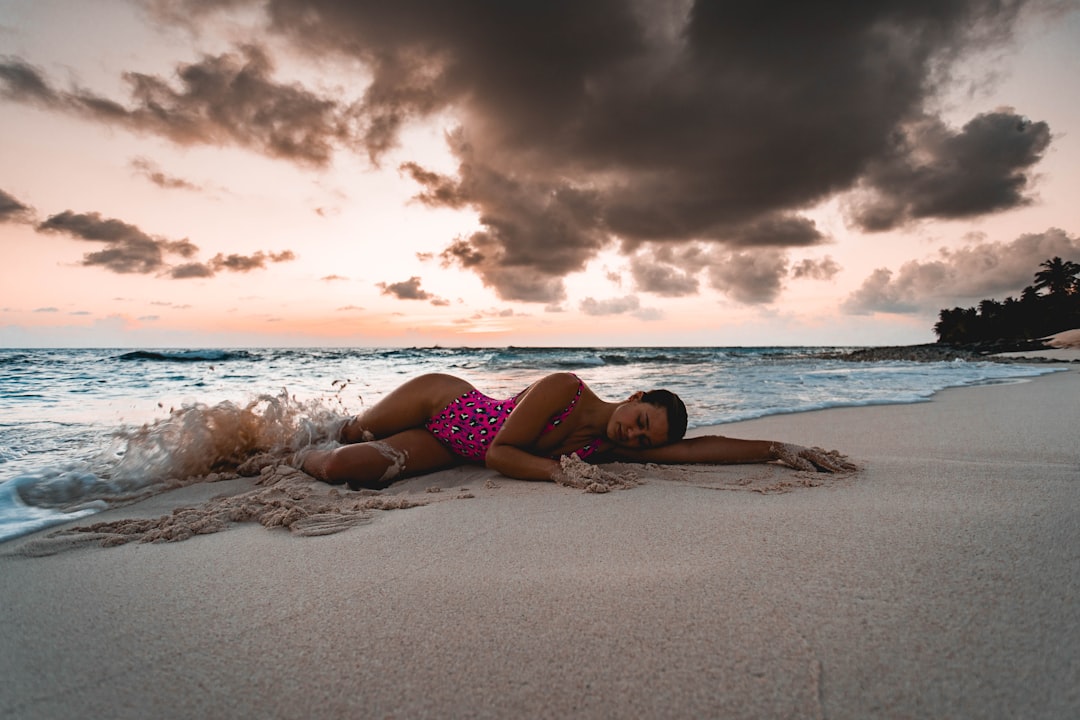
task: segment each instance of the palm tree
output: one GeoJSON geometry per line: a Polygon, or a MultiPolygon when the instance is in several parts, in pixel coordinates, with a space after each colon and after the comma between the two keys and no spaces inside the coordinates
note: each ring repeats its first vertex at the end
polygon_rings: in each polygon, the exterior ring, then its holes
{"type": "Polygon", "coordinates": [[[980,323],[976,308],[972,307],[968,308],[955,307],[951,309],[942,309],[939,313],[939,320],[934,326],[934,331],[938,336],[939,342],[949,344],[969,343],[979,340],[980,323]]]}
{"type": "Polygon", "coordinates": [[[1049,295],[1057,297],[1074,294],[1080,287],[1080,281],[1077,277],[1080,273],[1080,264],[1070,261],[1065,261],[1056,256],[1039,264],[1042,269],[1035,274],[1034,289],[1039,290],[1046,289],[1049,295]]]}
{"type": "Polygon", "coordinates": [[[977,307],[942,309],[934,329],[940,344],[966,344],[1010,338],[1036,338],[1064,330],[1080,327],[1080,264],[1054,257],[1041,263],[1033,284],[1024,288],[1019,300],[1009,296],[1004,303],[991,299],[981,301],[977,307]]]}
{"type": "Polygon", "coordinates": [[[939,311],[939,321],[934,325],[933,329],[938,337],[938,342],[945,343],[952,343],[961,342],[965,339],[961,337],[960,326],[960,319],[963,311],[959,308],[948,309],[944,308],[939,311]]]}

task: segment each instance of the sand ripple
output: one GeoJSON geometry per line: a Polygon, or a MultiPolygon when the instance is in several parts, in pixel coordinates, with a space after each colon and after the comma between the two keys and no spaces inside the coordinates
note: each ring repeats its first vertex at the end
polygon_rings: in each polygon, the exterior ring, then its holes
{"type": "Polygon", "coordinates": [[[167,515],[149,519],[135,518],[81,525],[51,533],[50,538],[84,535],[107,547],[134,542],[174,542],[188,539],[196,535],[220,532],[235,523],[257,522],[268,528],[282,527],[297,535],[310,536],[333,534],[370,521],[375,511],[410,508],[427,504],[400,496],[384,496],[374,492],[344,492],[313,482],[309,476],[286,465],[264,467],[254,489],[237,495],[215,497],[201,505],[177,508],[167,515]]]}

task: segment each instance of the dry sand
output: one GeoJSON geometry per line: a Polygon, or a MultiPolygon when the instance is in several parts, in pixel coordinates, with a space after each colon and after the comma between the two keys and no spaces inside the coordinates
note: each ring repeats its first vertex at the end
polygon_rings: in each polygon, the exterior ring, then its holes
{"type": "Polygon", "coordinates": [[[1049,345],[1055,348],[1080,348],[1080,329],[1075,329],[1055,334],[1045,339],[1049,345]]]}
{"type": "MultiPolygon", "coordinates": [[[[554,484],[517,482],[471,467],[399,483],[377,498],[394,512],[363,508],[341,532],[315,536],[223,518],[221,531],[180,541],[99,547],[117,532],[39,534],[0,545],[0,718],[269,717],[889,717],[1071,718],[1080,715],[1080,527],[1075,510],[1080,506],[1080,371],[1071,368],[1033,381],[945,391],[924,404],[812,412],[724,426],[723,434],[840,448],[864,467],[853,477],[812,475],[767,465],[675,468],[616,466],[610,472],[639,482],[601,495],[554,484]]],[[[301,486],[287,469],[273,468],[259,479],[196,485],[92,518],[94,523],[157,518],[179,507],[205,508],[211,496],[273,499],[301,486]]],[[[333,489],[318,484],[300,503],[323,503],[333,489]]]]}
{"type": "Polygon", "coordinates": [[[1080,328],[1055,334],[1043,339],[1051,349],[1043,350],[1002,353],[996,354],[1000,357],[1034,359],[1061,362],[1080,362],[1080,328]]]}

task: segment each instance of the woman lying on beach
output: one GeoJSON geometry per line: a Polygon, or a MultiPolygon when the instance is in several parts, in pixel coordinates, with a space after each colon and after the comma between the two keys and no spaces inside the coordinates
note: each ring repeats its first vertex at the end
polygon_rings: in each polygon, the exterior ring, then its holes
{"type": "Polygon", "coordinates": [[[348,483],[351,489],[384,488],[396,479],[424,474],[466,463],[483,464],[513,479],[557,481],[563,471],[559,457],[572,454],[588,462],[620,461],[669,464],[698,463],[730,464],[778,461],[797,469],[835,472],[855,469],[838,453],[778,442],[734,439],[721,436],[707,436],[684,439],[688,417],[682,400],[667,390],[636,392],[623,402],[608,402],[598,397],[573,373],[554,373],[543,378],[511,398],[500,400],[481,395],[468,381],[445,374],[427,374],[408,381],[359,416],[352,417],[340,430],[341,447],[311,450],[300,461],[303,471],[330,484],[348,483]]]}

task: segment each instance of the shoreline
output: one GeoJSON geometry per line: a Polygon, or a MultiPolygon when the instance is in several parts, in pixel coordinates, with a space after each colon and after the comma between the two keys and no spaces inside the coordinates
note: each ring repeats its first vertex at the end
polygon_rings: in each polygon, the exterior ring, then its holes
{"type": "MultiPolygon", "coordinates": [[[[77,455],[81,440],[96,433],[144,427],[148,440],[157,435],[181,438],[192,434],[185,427],[233,426],[253,402],[267,403],[256,408],[258,426],[277,433],[275,416],[291,418],[309,412],[304,403],[322,403],[313,416],[346,408],[346,403],[362,402],[368,388],[388,387],[391,381],[384,374],[364,382],[346,370],[338,357],[332,369],[312,369],[310,359],[301,355],[294,365],[279,366],[262,385],[270,388],[288,376],[292,392],[249,394],[252,389],[215,381],[218,375],[243,377],[245,372],[260,373],[274,353],[267,350],[265,357],[238,359],[233,369],[193,368],[186,362],[174,378],[171,366],[152,365],[146,370],[170,373],[165,387],[146,385],[130,365],[108,369],[124,376],[132,394],[123,400],[135,417],[116,426],[84,415],[91,406],[101,419],[106,408],[111,415],[116,400],[105,393],[89,399],[79,393],[79,378],[88,373],[83,357],[71,358],[58,385],[62,397],[60,405],[48,411],[54,421],[73,423],[64,438],[57,438],[47,425],[28,426],[21,445],[13,448],[14,463],[2,463],[6,478],[20,480],[19,498],[7,482],[0,486],[3,543],[32,527],[52,526],[69,521],[62,511],[86,508],[101,510],[146,494],[144,490],[159,493],[162,483],[146,489],[132,472],[123,497],[107,483],[73,482],[64,476],[85,469],[89,454],[77,455]],[[210,383],[198,398],[183,395],[187,390],[171,382],[193,379],[210,383]],[[72,448],[58,455],[35,466],[35,447],[72,448]],[[324,389],[329,378],[353,377],[346,396],[344,380],[324,389]],[[183,415],[173,418],[175,406],[182,405],[183,415]]],[[[875,363],[873,367],[860,367],[838,360],[816,360],[823,348],[781,353],[782,361],[774,364],[771,349],[763,348],[745,354],[708,351],[685,354],[643,350],[616,352],[610,367],[602,364],[612,359],[608,355],[541,353],[546,362],[589,359],[602,363],[589,370],[589,381],[608,394],[624,392],[621,365],[630,363],[631,372],[650,377],[643,387],[668,381],[657,372],[666,361],[691,363],[680,369],[695,425],[703,426],[777,414],[795,414],[833,407],[858,407],[923,401],[942,388],[985,382],[1002,375],[1029,375],[1061,370],[1060,365],[937,362],[925,369],[912,363],[875,363]],[[773,391],[759,396],[761,382],[773,391]]],[[[229,438],[211,446],[197,437],[192,442],[173,440],[161,462],[143,476],[175,479],[199,474],[184,463],[228,450],[229,438]],[[170,468],[177,463],[185,466],[175,473],[170,468]]],[[[478,371],[481,377],[516,388],[527,384],[532,374],[519,368],[508,373],[519,381],[508,381],[493,370],[478,371]]],[[[486,362],[491,358],[473,353],[467,357],[486,362]]],[[[136,444],[134,456],[148,449],[136,444]]],[[[166,483],[191,482],[191,478],[166,483]]],[[[213,467],[203,463],[204,473],[213,467]]]]}
{"type": "MultiPolygon", "coordinates": [[[[21,552],[49,530],[0,545],[0,646],[0,670],[8,680],[0,716],[200,717],[234,715],[328,718],[354,715],[853,717],[898,716],[1071,717],[1080,711],[1072,670],[1080,645],[1080,608],[1074,603],[1080,533],[1073,514],[1080,501],[1080,452],[1075,443],[1080,367],[1021,382],[945,389],[925,403],[818,410],[717,426],[724,434],[838,448],[863,467],[854,477],[812,476],[771,465],[694,466],[684,473],[643,466],[644,484],[598,496],[550,484],[506,480],[478,467],[447,471],[394,485],[400,496],[437,499],[422,507],[383,512],[341,533],[309,538],[248,523],[176,543],[72,546],[42,558],[21,552]]],[[[250,486],[239,479],[216,488],[191,486],[107,513],[142,518],[250,486]]]]}
{"type": "MultiPolygon", "coordinates": [[[[350,504],[351,493],[339,497],[336,491],[309,493],[307,476],[281,464],[263,468],[274,471],[265,477],[259,475],[259,464],[252,471],[212,473],[206,476],[169,481],[166,486],[148,487],[141,492],[112,498],[100,496],[63,506],[51,506],[59,514],[39,528],[0,538],[0,554],[6,545],[35,534],[39,536],[61,531],[66,527],[86,527],[88,532],[62,540],[42,542],[33,553],[50,554],[75,546],[100,542],[112,544],[149,540],[146,534],[183,537],[217,531],[209,527],[231,524],[234,520],[215,518],[221,515],[244,515],[242,521],[275,524],[275,519],[262,520],[266,514],[276,515],[283,500],[273,492],[259,493],[255,500],[232,508],[227,502],[212,511],[192,515],[185,521],[140,532],[127,528],[118,533],[109,528],[91,532],[89,528],[109,523],[111,518],[128,516],[114,512],[131,506],[152,507],[149,499],[178,495],[179,488],[191,493],[195,504],[203,504],[226,488],[234,488],[225,495],[251,495],[259,485],[278,485],[300,488],[306,498],[299,511],[309,513],[321,510],[350,515],[351,520],[312,529],[309,534],[337,532],[331,527],[336,524],[345,527],[366,522],[374,510],[396,509],[389,506],[400,502],[407,506],[428,504],[443,499],[427,495],[417,501],[403,499],[417,494],[439,492],[447,488],[442,481],[426,485],[423,477],[400,482],[383,492],[363,491],[370,496],[350,504]],[[92,513],[66,518],[61,514],[83,512],[88,506],[105,506],[92,513]],[[136,537],[126,539],[128,532],[136,537]]],[[[1003,378],[990,378],[939,388],[922,397],[897,400],[882,399],[793,409],[690,427],[686,435],[723,434],[729,426],[775,417],[797,416],[809,413],[856,408],[881,408],[929,402],[944,390],[1029,381],[1029,375],[1003,378]]],[[[481,467],[467,466],[454,471],[469,476],[482,475],[494,483],[508,480],[481,467]]],[[[912,361],[933,361],[941,358],[902,356],[907,351],[928,346],[898,346],[880,349],[897,352],[897,359],[912,361]]],[[[745,488],[761,492],[772,492],[770,488],[787,486],[783,480],[771,479],[745,488]]],[[[632,472],[635,466],[613,463],[621,470],[632,472]]],[[[1060,364],[1070,362],[1066,360],[1044,360],[1042,364],[1060,364]]],[[[173,512],[177,506],[172,504],[164,512],[173,512]]],[[[1024,359],[1017,359],[1013,364],[1024,364],[1024,359]]],[[[426,477],[440,478],[441,472],[426,477]]],[[[291,488],[282,492],[297,494],[291,488]]]]}
{"type": "Polygon", "coordinates": [[[965,345],[955,345],[935,343],[901,346],[871,346],[825,355],[837,359],[857,362],[896,361],[934,362],[961,360],[966,361],[988,361],[1010,363],[1065,363],[1080,362],[1080,328],[1061,332],[1042,338],[1030,340],[1016,339],[1005,339],[965,345]]]}

